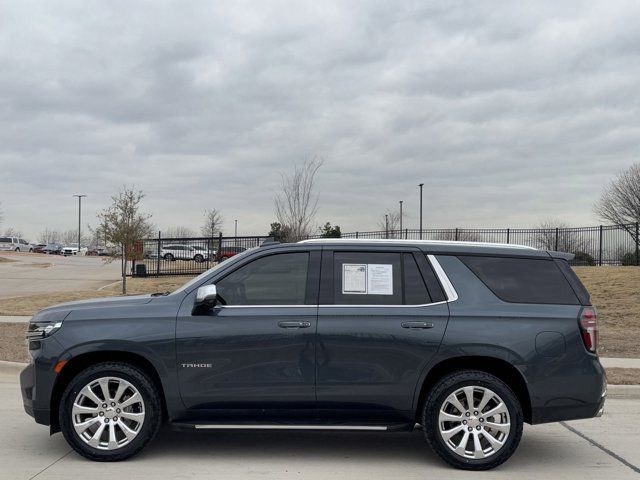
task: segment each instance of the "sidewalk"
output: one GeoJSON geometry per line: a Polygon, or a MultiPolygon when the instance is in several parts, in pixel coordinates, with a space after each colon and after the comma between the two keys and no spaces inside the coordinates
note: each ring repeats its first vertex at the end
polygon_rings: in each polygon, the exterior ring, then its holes
{"type": "Polygon", "coordinates": [[[23,323],[21,322],[27,323],[33,317],[29,316],[0,316],[0,323],[23,323]]]}

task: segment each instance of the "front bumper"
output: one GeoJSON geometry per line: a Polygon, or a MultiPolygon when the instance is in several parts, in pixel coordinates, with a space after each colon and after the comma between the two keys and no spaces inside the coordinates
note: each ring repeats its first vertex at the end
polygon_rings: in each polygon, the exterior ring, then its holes
{"type": "Polygon", "coordinates": [[[46,425],[50,425],[50,413],[49,409],[42,408],[38,408],[36,400],[37,391],[36,390],[36,373],[34,364],[30,363],[20,374],[20,386],[23,402],[23,406],[26,413],[35,419],[36,423],[46,425]]]}

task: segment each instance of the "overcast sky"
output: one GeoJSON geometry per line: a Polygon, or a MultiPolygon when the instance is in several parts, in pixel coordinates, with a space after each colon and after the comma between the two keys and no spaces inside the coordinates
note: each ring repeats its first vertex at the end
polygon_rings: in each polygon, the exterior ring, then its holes
{"type": "Polygon", "coordinates": [[[33,240],[44,227],[66,230],[77,225],[77,192],[89,195],[83,203],[83,225],[95,224],[95,215],[124,184],[134,184],[148,194],[143,205],[159,229],[177,225],[200,229],[205,208],[219,208],[225,217],[225,232],[233,233],[233,219],[239,220],[239,234],[265,234],[274,217],[273,198],[281,173],[306,158],[321,157],[325,162],[317,177],[320,200],[317,224],[330,221],[346,231],[377,229],[378,217],[404,199],[405,227],[418,226],[418,183],[425,183],[425,226],[531,226],[550,216],[574,225],[598,224],[591,208],[603,185],[622,169],[640,160],[640,1],[465,2],[313,1],[251,2],[13,1],[0,2],[0,207],[4,213],[3,229],[12,225],[33,240]]]}

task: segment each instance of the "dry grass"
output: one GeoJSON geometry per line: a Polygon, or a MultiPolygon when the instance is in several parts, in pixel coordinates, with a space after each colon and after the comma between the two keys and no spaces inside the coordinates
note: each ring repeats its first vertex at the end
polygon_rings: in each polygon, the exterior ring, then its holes
{"type": "MultiPolygon", "coordinates": [[[[92,290],[73,292],[58,292],[46,294],[0,299],[0,315],[22,315],[29,316],[46,307],[60,303],[81,300],[121,295],[121,282],[98,291],[92,290]]],[[[129,295],[144,294],[158,292],[173,291],[188,281],[191,277],[180,276],[178,277],[143,278],[131,278],[127,280],[127,290],[129,295]]]]}
{"type": "Polygon", "coordinates": [[[15,262],[15,260],[9,259],[5,257],[0,256],[0,263],[5,262],[15,262]]]}
{"type": "Polygon", "coordinates": [[[600,333],[600,355],[611,357],[624,357],[635,358],[640,357],[640,352],[637,347],[637,338],[640,334],[640,267],[577,267],[575,270],[590,293],[593,305],[597,308],[600,333]]]}

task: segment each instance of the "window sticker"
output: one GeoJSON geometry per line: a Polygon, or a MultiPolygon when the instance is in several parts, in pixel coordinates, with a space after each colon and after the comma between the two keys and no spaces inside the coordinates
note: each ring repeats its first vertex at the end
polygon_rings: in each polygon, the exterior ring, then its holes
{"type": "Polygon", "coordinates": [[[393,264],[342,264],[342,294],[393,295],[393,264]]]}
{"type": "Polygon", "coordinates": [[[367,264],[342,264],[342,294],[367,294],[367,264]]]}
{"type": "Polygon", "coordinates": [[[367,273],[367,293],[373,295],[393,295],[393,268],[392,264],[368,264],[367,273]]]}

